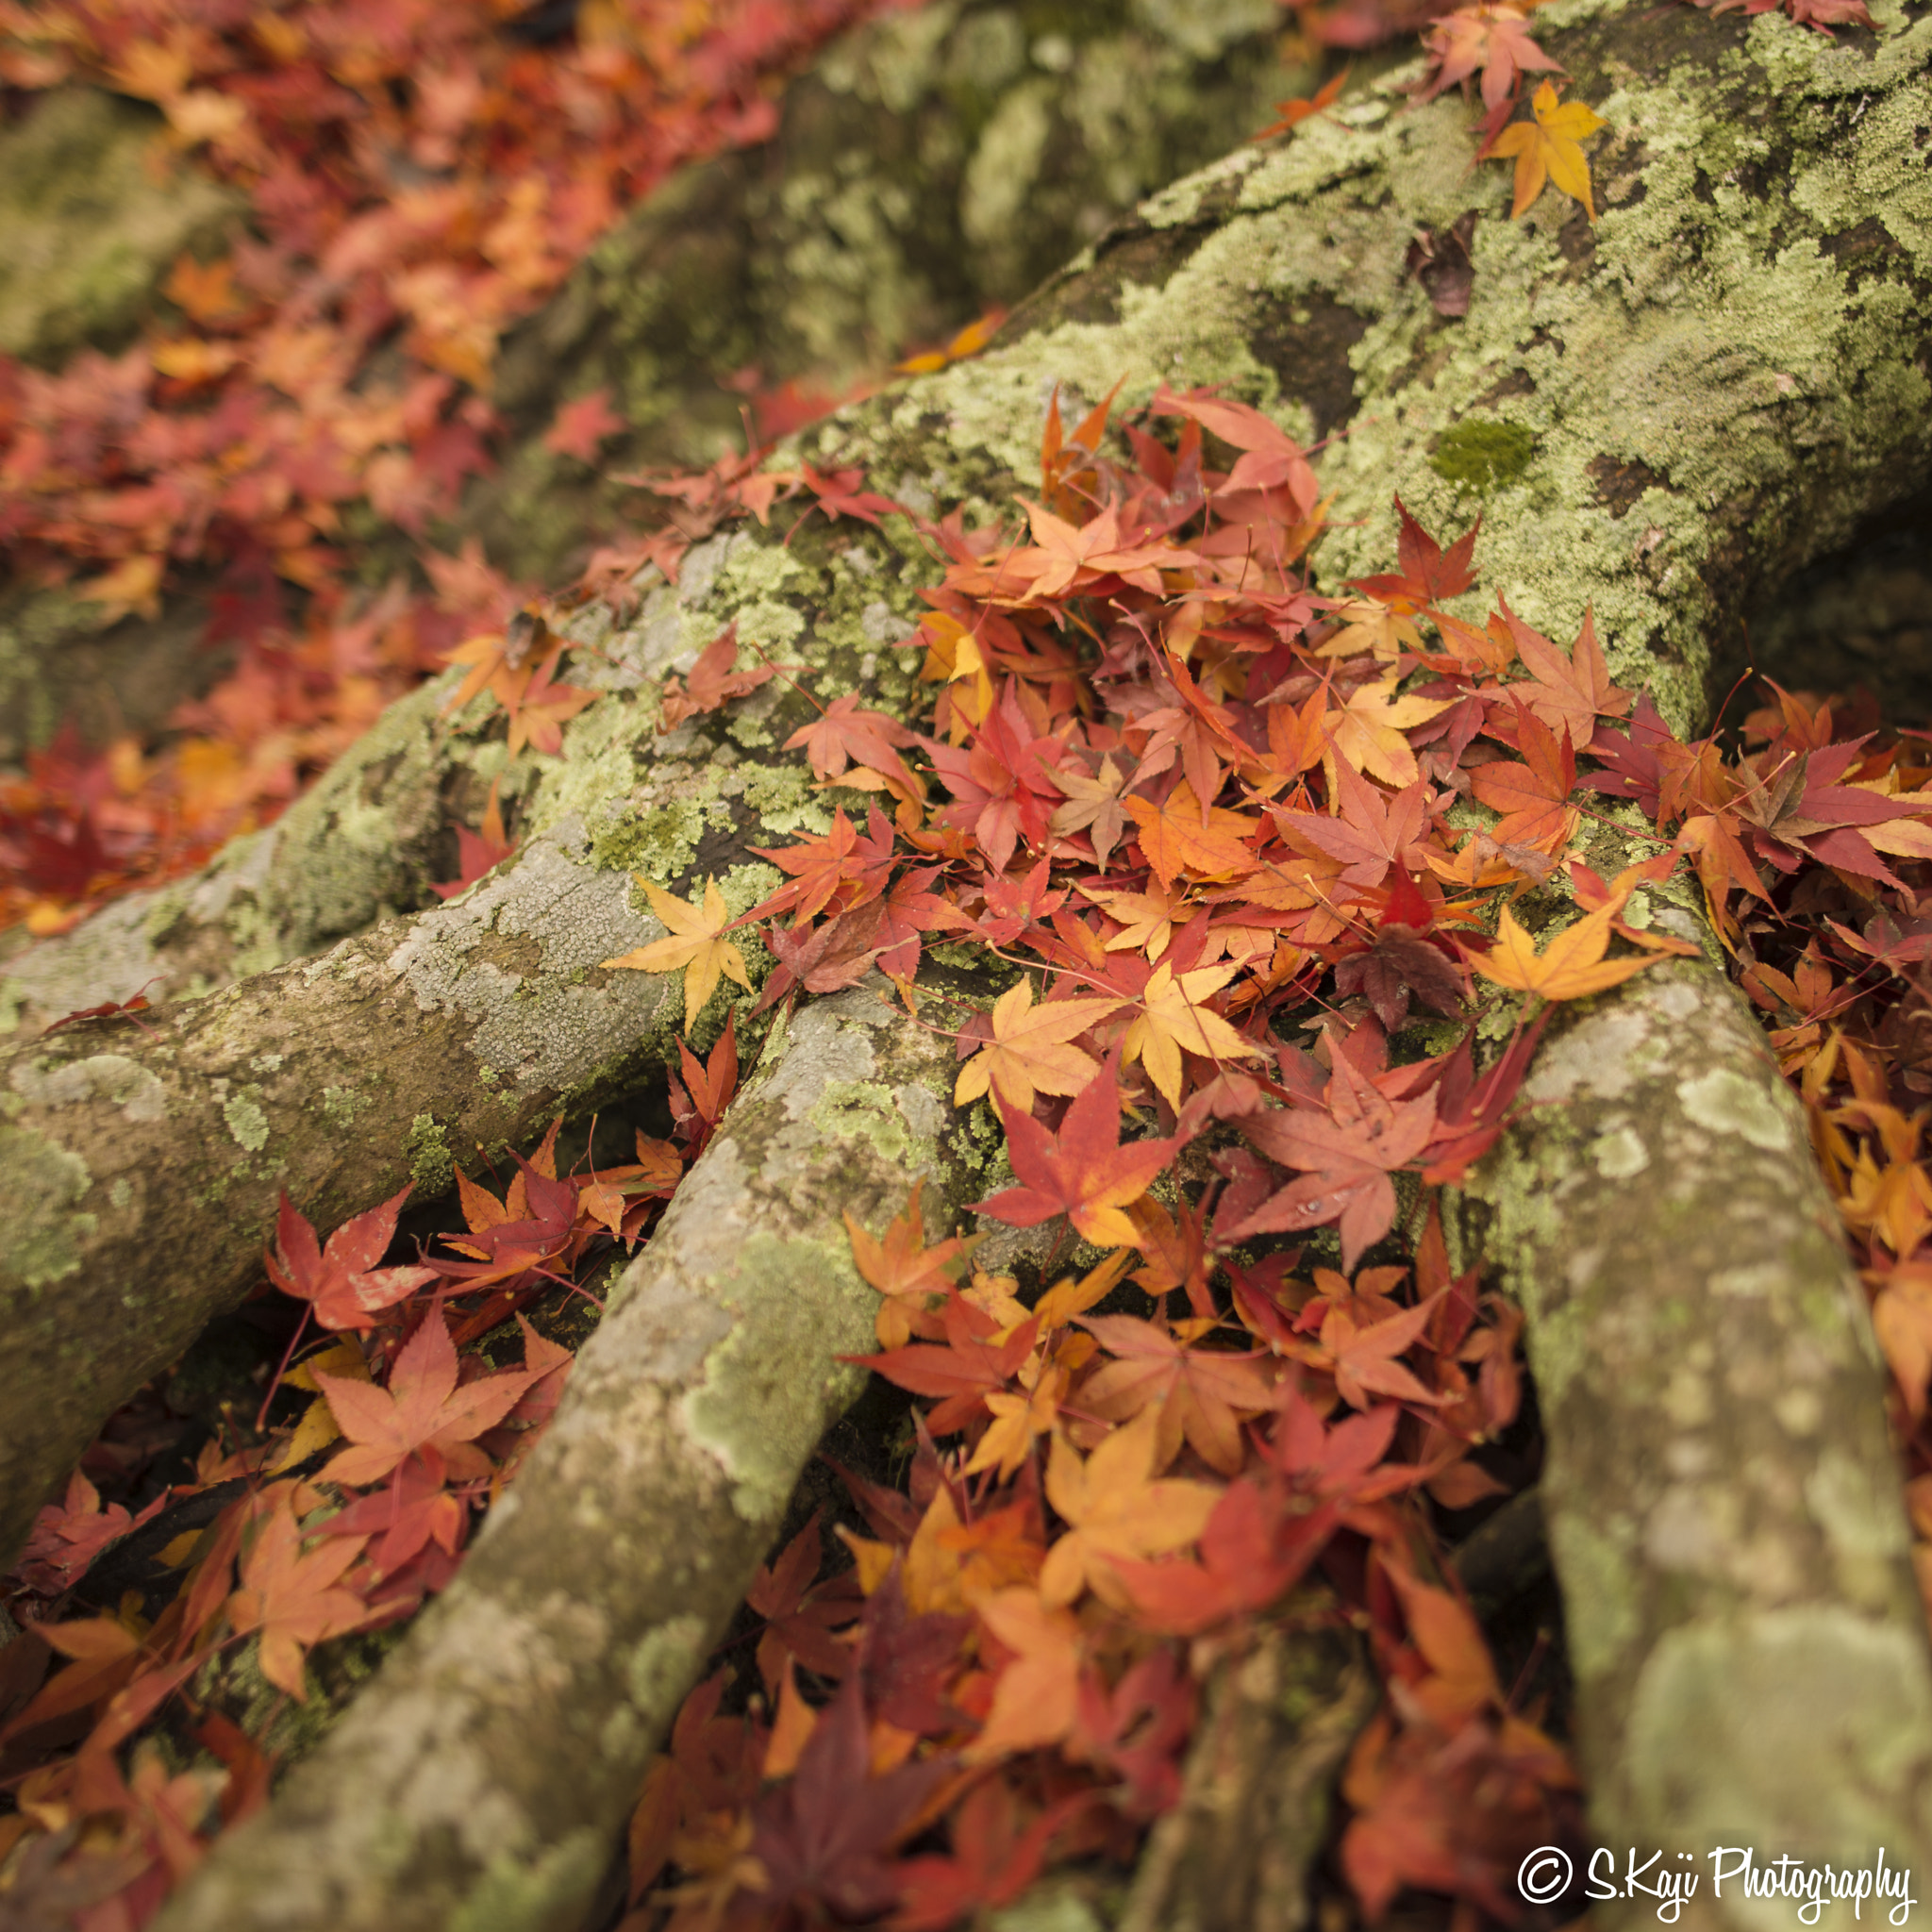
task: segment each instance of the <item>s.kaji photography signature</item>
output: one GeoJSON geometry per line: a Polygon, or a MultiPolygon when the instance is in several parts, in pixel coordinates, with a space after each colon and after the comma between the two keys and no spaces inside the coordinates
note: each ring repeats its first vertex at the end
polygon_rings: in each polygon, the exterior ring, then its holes
{"type": "MultiPolygon", "coordinates": [[[[1761,1860],[1752,1847],[1718,1846],[1705,1855],[1710,1873],[1700,1872],[1692,1853],[1628,1850],[1620,1878],[1615,1853],[1606,1846],[1592,1852],[1585,1877],[1585,1893],[1592,1902],[1646,1897],[1656,1900],[1658,1920],[1673,1924],[1708,1878],[1711,1898],[1722,1901],[1726,1884],[1747,1899],[1791,1899],[1800,1924],[1815,1927],[1826,1907],[1845,1901],[1859,1921],[1866,1901],[1886,1909],[1892,1926],[1905,1926],[1916,1904],[1910,1869],[1890,1864],[1883,1846],[1866,1865],[1840,1867],[1786,1856],[1761,1860]]],[[[1554,1845],[1532,1851],[1518,1867],[1518,1890],[1526,1904],[1550,1904],[1569,1892],[1575,1879],[1571,1854],[1554,1845]]]]}

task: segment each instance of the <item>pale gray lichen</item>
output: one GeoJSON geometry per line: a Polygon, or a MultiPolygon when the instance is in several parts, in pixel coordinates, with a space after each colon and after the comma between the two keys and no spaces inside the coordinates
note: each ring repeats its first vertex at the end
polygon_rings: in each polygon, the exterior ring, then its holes
{"type": "Polygon", "coordinates": [[[259,1152],[269,1138],[269,1121],[259,1103],[259,1088],[250,1087],[227,1099],[221,1109],[230,1134],[238,1144],[250,1153],[259,1152]]]}
{"type": "Polygon", "coordinates": [[[7,1174],[13,1208],[0,1220],[0,1267],[16,1275],[31,1290],[38,1290],[76,1273],[81,1265],[81,1244],[98,1231],[97,1216],[75,1207],[92,1187],[92,1174],[82,1157],[29,1129],[0,1125],[0,1173],[7,1174]]]}

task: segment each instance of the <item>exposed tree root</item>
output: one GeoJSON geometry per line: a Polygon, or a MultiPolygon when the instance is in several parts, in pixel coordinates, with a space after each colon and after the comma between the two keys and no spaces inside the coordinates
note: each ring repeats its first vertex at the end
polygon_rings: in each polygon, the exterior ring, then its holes
{"type": "MultiPolygon", "coordinates": [[[[1524,1093],[1536,1108],[1475,1189],[1491,1210],[1481,1247],[1523,1305],[1547,1449],[1540,1494],[1563,1601],[1580,1752],[1600,1841],[1704,1859],[1720,1843],[1838,1864],[1886,1849],[1891,1862],[1932,1871],[1932,1670],[1864,1291],[1838,1238],[1836,1210],[1812,1163],[1805,1116],[1743,1000],[1706,966],[1660,966],[1550,1029],[1524,1093]]],[[[1685,1920],[1743,1925],[1749,1914],[1712,1905],[1707,1889],[1685,1920]]]]}
{"type": "Polygon", "coordinates": [[[1297,1637],[1272,1630],[1249,1653],[1227,1659],[1214,1674],[1188,1759],[1181,1803],[1157,1824],[1145,1847],[1118,1932],[1300,1932],[1309,1923],[1308,1878],[1328,1835],[1335,1778],[1357,1732],[1374,1707],[1379,1689],[1359,1647],[1338,1633],[1297,1637]]]}
{"type": "Polygon", "coordinates": [[[552,1429],[489,1520],[461,1573],[261,1820],[227,1837],[158,1923],[175,1931],[404,1932],[459,1924],[573,1927],[601,1874],[645,1764],[772,1542],[805,1463],[865,1375],[836,1358],[869,1347],[876,1297],[853,1268],[841,1211],[877,1223],[900,1208],[916,1176],[947,1181],[951,1042],[902,1022],[869,987],[818,1003],[768,1042],[758,1073],[613,1294],[608,1317],[582,1351],[552,1429]]]}

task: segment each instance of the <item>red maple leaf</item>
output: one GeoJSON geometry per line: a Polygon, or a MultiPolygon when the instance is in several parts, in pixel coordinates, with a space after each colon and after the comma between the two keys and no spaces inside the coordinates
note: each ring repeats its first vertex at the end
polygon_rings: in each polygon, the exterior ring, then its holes
{"type": "Polygon", "coordinates": [[[738,653],[737,625],[733,622],[701,653],[682,685],[675,675],[666,678],[660,704],[659,731],[669,731],[693,716],[717,710],[731,699],[748,694],[775,675],[775,666],[762,662],[744,672],[734,669],[738,653]]]}
{"type": "Polygon", "coordinates": [[[1400,520],[1398,545],[1399,573],[1350,580],[1349,586],[1386,605],[1400,606],[1407,612],[1424,611],[1472,588],[1475,578],[1470,565],[1481,518],[1445,552],[1408,512],[1398,493],[1393,499],[1400,520]]]}
{"type": "Polygon", "coordinates": [[[1121,1146],[1118,1049],[1074,1100],[1058,1137],[1027,1113],[1012,1110],[996,1091],[993,1095],[1007,1132],[1009,1159],[1022,1185],[1003,1191],[977,1205],[977,1210],[1014,1225],[1033,1227],[1064,1212],[1079,1234],[1103,1246],[1137,1246],[1138,1232],[1122,1210],[1143,1194],[1153,1179],[1179,1151],[1180,1138],[1144,1140],[1121,1146]]]}
{"type": "Polygon", "coordinates": [[[1309,1228],[1338,1222],[1341,1238],[1343,1270],[1352,1271],[1361,1251],[1387,1232],[1395,1218],[1396,1199],[1389,1174],[1414,1162],[1427,1145],[1436,1127],[1437,1101],[1432,1090],[1413,1099],[1392,1101],[1355,1070],[1344,1052],[1334,1053],[1334,1072],[1321,1108],[1304,1106],[1255,1114],[1241,1124],[1248,1138],[1270,1158],[1303,1174],[1228,1228],[1216,1228],[1223,1241],[1237,1241],[1255,1234],[1309,1228]]]}
{"type": "Polygon", "coordinates": [[[1231,1617],[1262,1609],[1287,1593],[1323,1552],[1339,1523],[1339,1512],[1333,1504],[1303,1505],[1279,1479],[1241,1476],[1223,1493],[1200,1539],[1200,1562],[1185,1558],[1158,1563],[1114,1557],[1112,1566],[1148,1626],[1165,1634],[1190,1637],[1231,1617]]]}
{"type": "Polygon", "coordinates": [[[935,1435],[943,1435],[958,1429],[985,1409],[985,1395],[1004,1390],[1031,1353],[1038,1331],[1037,1320],[1024,1323],[1003,1339],[995,1320],[983,1309],[955,1294],[940,1311],[944,1343],[915,1343],[872,1355],[841,1357],[873,1369],[903,1389],[941,1400],[926,1421],[935,1435]]]}
{"type": "Polygon", "coordinates": [[[842,1677],[855,1660],[852,1646],[834,1638],[830,1632],[858,1621],[864,1607],[850,1572],[815,1590],[811,1586],[822,1563],[822,1510],[818,1510],[771,1564],[759,1568],[744,1596],[748,1607],[766,1621],[757,1650],[758,1666],[768,1690],[774,1698],[791,1657],[824,1677],[842,1677]]]}
{"type": "Polygon", "coordinates": [[[952,1762],[942,1757],[907,1763],[878,1778],[870,1774],[870,1749],[859,1679],[854,1673],[820,1716],[800,1757],[794,1777],[759,1799],[754,1816],[753,1852],[764,1874],[763,1895],[801,1911],[818,1910],[848,1923],[873,1917],[897,1900],[901,1883],[885,1857],[938,1786],[954,1774],[952,1762]]]}
{"type": "Polygon", "coordinates": [[[381,1268],[376,1265],[392,1241],[401,1207],[412,1191],[412,1183],[384,1203],[340,1225],[322,1248],[312,1224],[294,1208],[285,1190],[281,1192],[275,1251],[265,1254],[264,1264],[272,1281],[286,1293],[309,1303],[318,1324],[328,1329],[368,1329],[377,1313],[399,1303],[435,1276],[435,1269],[417,1265],[381,1268]]]}
{"type": "Polygon", "coordinates": [[[572,457],[586,464],[593,463],[604,441],[628,426],[625,419],[609,408],[610,391],[606,384],[558,407],[553,425],[542,437],[543,446],[554,453],[572,457]]]}

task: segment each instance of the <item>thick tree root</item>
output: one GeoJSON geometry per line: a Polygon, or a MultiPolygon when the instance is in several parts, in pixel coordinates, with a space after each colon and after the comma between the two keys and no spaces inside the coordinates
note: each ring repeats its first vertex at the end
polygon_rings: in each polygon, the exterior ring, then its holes
{"type": "Polygon", "coordinates": [[[10,1561],[47,1491],[62,1479],[108,1413],[180,1353],[211,1316],[237,1304],[255,1277],[285,1188],[325,1229],[416,1180],[435,1191],[451,1184],[453,1159],[485,1146],[524,1145],[556,1112],[622,1090],[683,1016],[675,977],[597,971],[598,963],[661,934],[659,923],[633,908],[625,874],[591,870],[569,825],[531,847],[514,868],[449,907],[376,928],[309,963],[291,965],[156,1015],[144,1032],[125,1022],[79,1024],[0,1058],[0,1088],[11,1102],[0,1149],[19,1203],[0,1228],[0,1560],[10,1561]]]}
{"type": "Polygon", "coordinates": [[[903,1022],[866,987],[813,1005],[769,1041],[758,1074],[614,1292],[607,1319],[581,1353],[551,1431],[491,1518],[460,1574],[262,1819],[225,1839],[158,1924],[167,1932],[424,1932],[452,1924],[573,1928],[596,1884],[645,1765],[774,1539],[806,1459],[865,1378],[837,1357],[869,1348],[877,1297],[854,1270],[841,1210],[875,1225],[901,1209],[915,1177],[946,1180],[951,1041],[903,1022]]]}
{"type": "MultiPolygon", "coordinates": [[[[1836,1212],[1811,1160],[1804,1114],[1742,999],[1707,967],[1662,965],[1551,1028],[1524,1091],[1537,1108],[1479,1179],[1484,1250],[1523,1303],[1547,1450],[1540,1494],[1563,1599],[1580,1747],[1595,1836],[1617,1854],[1688,1853],[1706,1882],[1682,1923],[1743,1927],[1752,1908],[1711,1900],[1707,1856],[1723,1844],[1855,1868],[1877,1855],[1932,1877],[1932,1671],[1864,1292],[1838,1240],[1836,1212]]],[[[1651,1903],[1641,1899],[1596,1907],[1617,1917],[1651,1903]]]]}

